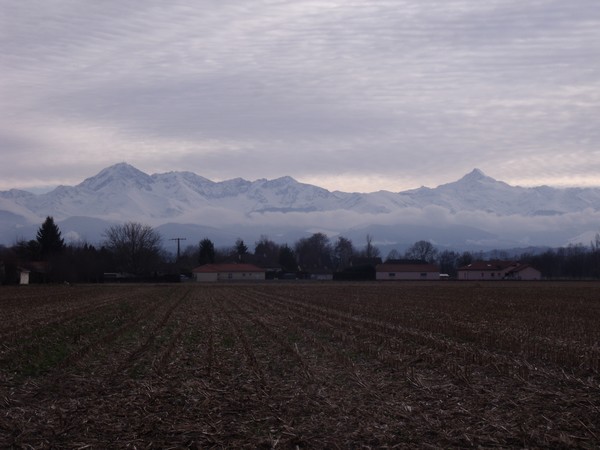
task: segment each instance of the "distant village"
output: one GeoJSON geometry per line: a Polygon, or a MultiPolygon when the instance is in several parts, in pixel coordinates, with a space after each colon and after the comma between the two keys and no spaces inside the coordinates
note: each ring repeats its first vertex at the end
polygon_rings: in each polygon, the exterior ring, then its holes
{"type": "Polygon", "coordinates": [[[10,247],[0,247],[0,283],[5,284],[57,283],[106,283],[138,281],[165,282],[212,282],[273,280],[374,281],[440,280],[445,281],[500,281],[576,279],[600,279],[600,235],[588,246],[579,245],[547,250],[537,254],[524,254],[517,258],[504,258],[500,250],[491,258],[484,258],[480,255],[437,248],[430,242],[423,240],[415,242],[403,254],[393,249],[384,257],[375,245],[373,236],[367,235],[361,246],[342,236],[332,239],[322,233],[315,233],[290,245],[277,243],[262,235],[251,248],[240,238],[229,247],[217,249],[209,237],[182,249],[180,244],[186,238],[177,238],[177,251],[175,255],[166,252],[162,246],[164,239],[150,226],[134,222],[112,226],[105,231],[105,242],[99,245],[83,244],[67,245],[52,217],[48,217],[37,232],[36,239],[18,242],[10,247]]]}

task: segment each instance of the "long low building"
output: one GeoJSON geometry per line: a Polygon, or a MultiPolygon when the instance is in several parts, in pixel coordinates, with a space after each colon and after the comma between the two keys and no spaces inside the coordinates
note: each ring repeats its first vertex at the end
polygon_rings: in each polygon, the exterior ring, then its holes
{"type": "Polygon", "coordinates": [[[440,280],[440,270],[438,266],[433,264],[418,264],[420,263],[408,264],[384,263],[376,266],[376,280],[440,280]]]}
{"type": "Polygon", "coordinates": [[[476,261],[468,265],[458,268],[458,280],[541,280],[541,275],[540,271],[529,265],[514,261],[492,260],[494,261],[476,261]]]}
{"type": "Polygon", "coordinates": [[[194,268],[192,271],[194,279],[200,282],[223,281],[252,281],[265,280],[265,269],[263,269],[251,264],[207,264],[194,268]]]}

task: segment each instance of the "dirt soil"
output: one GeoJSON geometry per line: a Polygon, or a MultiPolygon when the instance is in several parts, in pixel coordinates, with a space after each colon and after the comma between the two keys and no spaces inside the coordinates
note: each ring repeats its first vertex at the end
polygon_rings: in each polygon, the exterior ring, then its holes
{"type": "Polygon", "coordinates": [[[463,283],[459,282],[419,283],[306,283],[278,281],[253,284],[216,284],[57,286],[0,287],[0,448],[99,448],[465,448],[600,448],[600,283],[463,283]]]}

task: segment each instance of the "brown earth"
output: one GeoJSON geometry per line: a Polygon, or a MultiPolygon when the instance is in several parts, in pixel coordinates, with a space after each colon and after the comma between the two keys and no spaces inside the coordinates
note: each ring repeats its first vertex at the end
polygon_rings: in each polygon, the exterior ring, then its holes
{"type": "Polygon", "coordinates": [[[257,284],[54,286],[0,287],[0,448],[257,448],[388,448],[543,447],[600,448],[600,283],[317,283],[271,282],[257,284]]]}

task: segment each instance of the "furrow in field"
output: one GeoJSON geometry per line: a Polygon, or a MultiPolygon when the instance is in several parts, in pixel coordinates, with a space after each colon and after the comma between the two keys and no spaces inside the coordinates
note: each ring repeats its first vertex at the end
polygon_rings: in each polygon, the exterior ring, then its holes
{"type": "MultiPolygon", "coordinates": [[[[469,367],[483,367],[501,374],[515,377],[520,380],[529,379],[530,375],[541,376],[547,371],[553,372],[552,377],[557,376],[570,382],[576,380],[583,383],[589,384],[585,377],[571,375],[563,371],[564,365],[549,364],[545,359],[540,364],[524,359],[522,354],[516,354],[499,349],[492,349],[477,342],[460,339],[442,332],[431,332],[426,320],[422,319],[417,326],[406,327],[383,319],[382,314],[371,311],[357,311],[357,305],[346,311],[340,310],[312,302],[297,300],[290,297],[283,299],[267,295],[269,302],[275,302],[286,308],[296,308],[295,314],[312,316],[317,321],[326,318],[332,322],[330,326],[337,334],[342,333],[342,339],[346,339],[343,334],[344,329],[359,340],[364,350],[369,353],[374,353],[393,363],[396,353],[406,347],[416,352],[414,345],[406,345],[407,342],[421,345],[438,353],[438,358],[444,359],[447,354],[455,355],[460,362],[461,370],[453,368],[453,372],[461,379],[465,378],[469,367]]],[[[588,353],[586,357],[589,362],[587,369],[592,369],[598,365],[598,357],[588,353]]],[[[432,351],[421,351],[422,355],[432,358],[432,351]]],[[[565,357],[560,360],[551,362],[572,361],[565,357]]]]}
{"type": "Polygon", "coordinates": [[[27,318],[24,320],[8,319],[5,323],[11,324],[4,328],[0,333],[0,337],[4,342],[8,342],[23,338],[28,333],[33,333],[45,327],[63,325],[70,321],[99,312],[108,307],[113,306],[116,302],[123,301],[131,301],[131,296],[127,293],[121,293],[114,295],[109,295],[101,290],[88,291],[86,297],[80,297],[78,302],[73,302],[57,301],[52,308],[46,308],[38,309],[28,305],[22,305],[20,314],[27,318]],[[35,312],[33,314],[29,312],[32,308],[35,312]]]}
{"type": "Polygon", "coordinates": [[[146,291],[131,291],[128,298],[120,297],[111,297],[111,302],[100,309],[90,309],[89,313],[76,317],[71,317],[67,320],[50,324],[37,330],[33,334],[26,330],[13,341],[5,342],[0,353],[3,367],[16,377],[39,374],[52,371],[60,367],[64,369],[103,343],[107,344],[116,336],[123,332],[124,324],[133,324],[144,309],[140,308],[140,304],[147,301],[146,291]]]}
{"type": "MultiPolygon", "coordinates": [[[[455,398],[470,398],[471,408],[481,408],[482,424],[488,427],[493,426],[493,422],[485,405],[494,405],[498,410],[497,414],[504,414],[504,419],[513,426],[518,426],[519,422],[527,423],[538,430],[543,427],[537,420],[519,415],[517,421],[510,421],[511,407],[506,408],[506,396],[518,391],[520,396],[514,396],[514,406],[523,409],[525,405],[536,404],[559,405],[568,397],[582,405],[581,423],[590,423],[589,417],[584,412],[590,408],[580,394],[582,388],[594,391],[598,390],[596,378],[578,378],[565,372],[559,367],[554,369],[533,367],[526,361],[513,354],[507,360],[503,352],[496,354],[472,345],[465,347],[463,342],[455,342],[437,334],[399,327],[367,317],[351,315],[347,312],[321,307],[313,297],[309,302],[290,300],[291,295],[282,298],[256,289],[254,302],[262,303],[261,307],[286,311],[304,330],[312,330],[324,347],[336,346],[346,355],[356,352],[355,361],[367,361],[363,366],[380,367],[385,373],[403,376],[413,388],[421,392],[420,396],[441,395],[448,398],[450,405],[455,398]],[[561,380],[561,388],[550,393],[544,389],[553,380],[561,380]],[[406,355],[405,348],[409,351],[408,358],[397,359],[399,355],[406,355]]],[[[566,421],[556,421],[552,423],[559,428],[566,425],[566,421]]],[[[501,430],[496,429],[498,436],[501,430]]]]}
{"type": "Polygon", "coordinates": [[[216,303],[223,314],[227,323],[237,338],[243,349],[244,357],[248,365],[258,380],[263,380],[264,376],[262,368],[259,363],[254,352],[247,335],[243,328],[241,321],[243,318],[235,308],[233,303],[230,297],[226,297],[218,300],[216,303]]]}
{"type": "Polygon", "coordinates": [[[175,311],[184,301],[190,291],[173,290],[168,293],[168,298],[154,316],[156,320],[153,324],[144,323],[144,326],[136,340],[133,348],[127,351],[125,358],[115,365],[112,370],[111,377],[124,372],[134,373],[138,371],[143,371],[147,369],[148,363],[142,360],[151,349],[160,333],[166,326],[175,311]]]}
{"type": "MultiPolygon", "coordinates": [[[[600,383],[594,373],[582,380],[566,361],[530,360],[530,345],[518,340],[539,337],[551,347],[553,340],[587,349],[599,334],[591,327],[598,304],[598,286],[585,285],[586,290],[571,289],[581,301],[541,285],[530,288],[517,283],[493,287],[457,284],[301,283],[273,283],[248,284],[226,283],[123,287],[131,298],[116,301],[115,308],[96,310],[76,327],[74,320],[40,340],[40,344],[62,344],[73,350],[85,349],[61,368],[19,378],[0,379],[0,446],[19,448],[357,448],[496,448],[596,448],[599,441],[600,383]],[[569,331],[578,325],[591,334],[588,338],[569,331]],[[529,300],[530,291],[546,297],[548,311],[543,300],[529,300]],[[501,333],[521,330],[515,340],[501,333]],[[553,320],[561,329],[543,330],[553,320]],[[517,371],[528,364],[529,373],[517,371]]],[[[29,355],[35,360],[45,355],[29,355]]]]}

